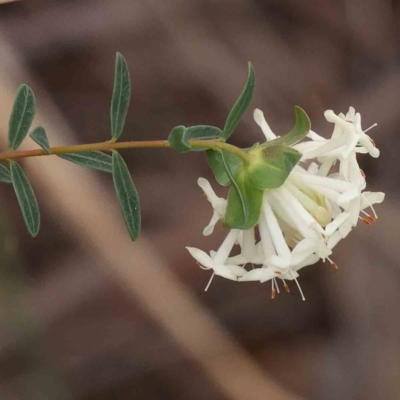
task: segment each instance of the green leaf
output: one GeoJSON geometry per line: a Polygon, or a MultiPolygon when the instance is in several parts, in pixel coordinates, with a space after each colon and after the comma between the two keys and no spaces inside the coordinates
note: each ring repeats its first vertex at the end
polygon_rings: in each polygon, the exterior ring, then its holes
{"type": "Polygon", "coordinates": [[[256,188],[250,183],[244,168],[240,168],[235,177],[231,177],[232,185],[229,191],[227,207],[224,221],[224,225],[232,229],[249,229],[255,226],[258,222],[262,201],[263,191],[256,188]]]}
{"type": "Polygon", "coordinates": [[[265,189],[271,189],[280,187],[286,180],[292,170],[301,158],[302,154],[294,149],[284,145],[279,145],[267,148],[260,146],[256,151],[257,159],[250,163],[247,169],[248,178],[250,183],[256,188],[264,190],[265,189]]]}
{"type": "Polygon", "coordinates": [[[50,154],[50,147],[48,139],[44,128],[42,127],[37,127],[28,135],[48,154],[50,154]]]}
{"type": "Polygon", "coordinates": [[[310,132],[311,128],[311,124],[310,120],[308,116],[302,108],[295,106],[295,115],[296,119],[294,127],[290,130],[288,134],[268,142],[263,145],[265,147],[270,147],[274,146],[281,145],[291,146],[302,140],[310,132]]]}
{"type": "Polygon", "coordinates": [[[248,63],[248,75],[246,83],[242,93],[231,110],[224,126],[222,138],[228,139],[232,134],[234,130],[239,123],[243,115],[247,109],[252,99],[254,93],[255,85],[255,74],[254,69],[251,63],[248,63]]]}
{"type": "Polygon", "coordinates": [[[114,141],[118,139],[122,133],[130,101],[131,93],[131,87],[129,70],[125,58],[119,53],[117,53],[116,58],[113,93],[110,112],[111,116],[111,130],[112,138],[114,141]]]}
{"type": "Polygon", "coordinates": [[[170,134],[168,138],[169,143],[171,148],[179,152],[200,151],[205,150],[203,149],[192,148],[189,142],[191,140],[206,140],[220,138],[222,133],[220,129],[216,127],[205,125],[199,125],[190,127],[178,126],[173,129],[170,134]]]}
{"type": "Polygon", "coordinates": [[[10,173],[8,169],[5,165],[1,164],[0,165],[0,182],[7,183],[12,183],[12,181],[10,173]]]}
{"type": "Polygon", "coordinates": [[[89,152],[72,153],[57,155],[61,158],[82,166],[101,171],[112,173],[112,158],[111,156],[100,151],[87,151],[89,152]]]}
{"type": "Polygon", "coordinates": [[[14,150],[18,148],[27,135],[34,118],[36,105],[35,104],[35,97],[31,88],[24,84],[20,86],[14,103],[12,112],[9,120],[8,147],[14,150]]]}
{"type": "Polygon", "coordinates": [[[30,184],[22,168],[15,162],[11,160],[10,164],[11,178],[23,217],[24,221],[29,232],[33,237],[37,236],[40,228],[40,213],[36,197],[30,184]]]}
{"type": "Polygon", "coordinates": [[[206,157],[209,165],[214,174],[215,178],[220,185],[226,186],[231,184],[231,181],[229,177],[223,162],[222,157],[222,153],[226,163],[230,170],[232,175],[235,175],[240,165],[242,165],[242,160],[234,154],[224,151],[206,150],[206,157]]]}
{"type": "Polygon", "coordinates": [[[114,185],[126,226],[130,234],[132,240],[136,240],[140,232],[141,226],[141,216],[139,196],[135,187],[128,169],[123,159],[120,154],[114,151],[112,155],[112,170],[114,185]]]}

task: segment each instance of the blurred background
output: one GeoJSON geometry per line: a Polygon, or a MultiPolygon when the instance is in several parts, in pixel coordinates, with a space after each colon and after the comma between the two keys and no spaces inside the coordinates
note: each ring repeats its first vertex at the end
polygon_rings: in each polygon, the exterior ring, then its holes
{"type": "MultiPolygon", "coordinates": [[[[209,400],[400,399],[400,294],[399,247],[398,242],[400,218],[398,181],[400,64],[399,58],[400,2],[396,0],[264,0],[80,0],[27,0],[0,4],[0,143],[5,150],[9,114],[18,85],[28,83],[38,96],[38,115],[34,123],[45,125],[52,145],[106,141],[110,135],[109,111],[116,51],[125,54],[132,76],[132,98],[123,140],[166,139],[173,126],[204,124],[221,126],[244,84],[249,60],[255,65],[258,85],[252,107],[261,108],[275,133],[285,134],[294,123],[293,106],[297,104],[308,112],[316,132],[328,136],[332,126],[323,120],[324,109],[346,112],[350,104],[362,113],[364,129],[376,122],[379,126],[370,132],[382,154],[378,161],[364,155],[359,161],[368,178],[369,189],[387,192],[386,202],[377,208],[380,219],[371,227],[360,225],[333,253],[339,271],[320,263],[301,271],[301,285],[307,299],[304,303],[295,289],[270,300],[270,284],[235,284],[217,277],[207,293],[203,291],[211,274],[200,270],[184,248],[185,244],[208,250],[217,248],[224,233],[220,228],[213,237],[204,238],[201,233],[212,213],[195,180],[200,176],[213,179],[202,154],[178,154],[165,149],[123,151],[141,197],[143,212],[143,233],[138,243],[129,242],[108,174],[89,171],[55,157],[34,158],[23,162],[42,209],[42,230],[34,241],[25,230],[12,187],[2,184],[0,203],[0,399],[5,400],[205,399],[209,400]]],[[[249,110],[232,139],[236,145],[246,146],[262,138],[249,110]]],[[[32,141],[24,148],[36,148],[32,141]]]]}

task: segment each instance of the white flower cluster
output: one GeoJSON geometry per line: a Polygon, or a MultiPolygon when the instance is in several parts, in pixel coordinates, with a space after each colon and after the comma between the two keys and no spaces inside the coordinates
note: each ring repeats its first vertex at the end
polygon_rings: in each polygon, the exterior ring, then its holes
{"type": "MultiPolygon", "coordinates": [[[[342,114],[336,115],[331,109],[325,112],[326,120],[335,125],[330,139],[326,139],[312,131],[307,135],[310,140],[292,146],[303,154],[301,161],[292,171],[283,185],[277,189],[265,190],[258,225],[260,242],[257,242],[255,228],[247,230],[232,229],[216,252],[211,250],[210,255],[198,248],[186,247],[202,268],[213,271],[207,290],[215,274],[234,281],[272,281],[272,298],[279,292],[278,279],[282,280],[284,288],[289,291],[286,280],[295,280],[304,301],[305,299],[297,280],[299,270],[303,267],[327,260],[337,269],[336,265],[329,257],[340,240],[345,238],[360,220],[369,225],[378,218],[372,205],[384,201],[384,192],[365,192],[366,182],[365,175],[359,167],[356,157],[357,153],[368,153],[375,158],[379,156],[379,151],[372,140],[361,127],[361,116],[351,107],[346,115],[342,114]],[[231,257],[231,252],[237,243],[240,247],[240,253],[231,257]],[[367,213],[365,209],[371,209],[372,215],[367,213]]],[[[211,235],[214,227],[219,220],[224,218],[227,201],[217,196],[206,179],[199,177],[198,184],[203,190],[214,210],[210,223],[204,230],[203,235],[211,235]]],[[[269,142],[277,137],[270,129],[261,110],[255,109],[254,118],[269,142]]]]}

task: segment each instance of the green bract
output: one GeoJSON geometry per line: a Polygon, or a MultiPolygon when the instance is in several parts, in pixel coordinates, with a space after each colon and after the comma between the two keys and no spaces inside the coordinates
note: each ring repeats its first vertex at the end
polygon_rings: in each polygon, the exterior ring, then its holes
{"type": "Polygon", "coordinates": [[[241,167],[234,178],[231,176],[232,185],[229,191],[228,198],[227,208],[224,221],[224,225],[230,228],[239,229],[249,229],[257,224],[259,217],[262,200],[263,191],[256,188],[250,183],[245,169],[241,167]]]}
{"type": "Polygon", "coordinates": [[[287,135],[263,144],[256,144],[246,151],[250,158],[244,163],[232,154],[224,152],[213,152],[207,151],[207,158],[210,166],[218,182],[223,185],[232,184],[229,192],[227,208],[224,223],[227,227],[238,229],[248,229],[257,224],[261,206],[263,190],[278,188],[283,185],[292,170],[301,158],[302,154],[289,146],[295,144],[307,135],[311,128],[311,124],[307,115],[300,107],[295,108],[296,121],[295,125],[287,135]]]}
{"type": "Polygon", "coordinates": [[[225,162],[230,169],[231,175],[235,175],[239,166],[242,164],[242,160],[234,154],[224,151],[207,150],[206,153],[207,160],[209,165],[212,170],[217,181],[220,185],[225,186],[232,184],[225,167],[224,163],[222,158],[224,157],[225,162]]]}
{"type": "Polygon", "coordinates": [[[115,141],[119,138],[122,133],[130,101],[131,91],[130,76],[128,67],[125,58],[119,53],[117,53],[116,58],[114,84],[110,113],[111,119],[111,128],[112,140],[115,141]]]}
{"type": "Polygon", "coordinates": [[[273,140],[264,144],[265,147],[270,147],[274,146],[281,145],[291,146],[304,139],[311,129],[311,124],[310,120],[308,116],[302,108],[295,106],[294,110],[296,119],[294,127],[290,130],[288,134],[279,138],[273,140]]]}
{"type": "Polygon", "coordinates": [[[250,103],[254,93],[255,85],[255,74],[254,69],[251,63],[249,61],[248,66],[248,75],[246,83],[243,91],[234,105],[229,114],[224,127],[222,137],[227,140],[232,134],[234,130],[239,123],[243,115],[247,109],[250,103]]]}
{"type": "Polygon", "coordinates": [[[44,128],[42,127],[37,127],[28,135],[48,154],[50,154],[50,147],[48,139],[44,128]]]}
{"type": "Polygon", "coordinates": [[[292,170],[301,158],[302,154],[294,149],[284,145],[278,145],[272,147],[264,148],[260,147],[254,150],[254,159],[247,168],[248,179],[253,186],[259,189],[272,189],[280,187],[286,180],[292,170]]]}
{"type": "Polygon", "coordinates": [[[202,140],[217,139],[221,137],[222,132],[219,128],[211,126],[205,125],[200,125],[191,127],[179,126],[175,127],[171,132],[168,138],[169,144],[171,148],[179,152],[200,151],[204,149],[197,149],[192,147],[189,142],[191,140],[202,140]]]}
{"type": "Polygon", "coordinates": [[[31,88],[24,84],[19,87],[12,111],[9,121],[8,144],[10,148],[14,150],[18,148],[27,135],[35,115],[35,97],[31,88]]]}

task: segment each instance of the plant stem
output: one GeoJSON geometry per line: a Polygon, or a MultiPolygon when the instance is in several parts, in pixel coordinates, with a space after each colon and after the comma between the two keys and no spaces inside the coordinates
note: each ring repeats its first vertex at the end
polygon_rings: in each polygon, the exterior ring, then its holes
{"type": "Polygon", "coordinates": [[[247,163],[251,160],[251,156],[243,150],[233,145],[223,142],[219,139],[215,139],[211,140],[189,140],[190,145],[194,148],[203,149],[222,150],[233,154],[237,156],[243,160],[243,162],[247,163]]]}
{"type": "MultiPolygon", "coordinates": [[[[111,152],[112,150],[138,148],[166,148],[170,147],[168,140],[157,140],[155,141],[141,141],[119,142],[110,142],[110,141],[98,143],[54,147],[50,149],[50,154],[46,153],[43,149],[30,150],[24,151],[8,151],[0,153],[0,161],[12,160],[16,159],[51,155],[55,155],[94,151],[100,151],[111,152]]],[[[193,148],[205,149],[222,150],[232,153],[236,155],[245,161],[249,160],[248,154],[239,148],[235,146],[222,142],[218,139],[214,139],[212,140],[191,140],[190,143],[193,148]]]]}

